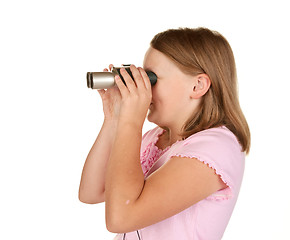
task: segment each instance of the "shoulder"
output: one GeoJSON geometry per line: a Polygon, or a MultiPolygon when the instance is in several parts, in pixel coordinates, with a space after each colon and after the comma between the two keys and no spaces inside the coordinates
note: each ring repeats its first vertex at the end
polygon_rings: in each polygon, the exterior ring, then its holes
{"type": "Polygon", "coordinates": [[[238,152],[242,152],[242,148],[239,142],[234,134],[227,128],[223,126],[222,127],[212,128],[198,132],[198,133],[192,135],[186,139],[184,140],[183,145],[184,146],[190,145],[191,147],[196,148],[204,148],[209,149],[212,151],[216,151],[230,149],[238,152]]]}
{"type": "Polygon", "coordinates": [[[236,137],[230,130],[225,127],[219,127],[217,128],[213,128],[199,132],[189,137],[183,141],[179,143],[171,154],[171,156],[194,158],[206,164],[210,167],[216,170],[217,174],[221,175],[222,177],[228,185],[238,185],[242,178],[244,170],[245,160],[245,154],[242,150],[242,148],[238,141],[236,137]]]}

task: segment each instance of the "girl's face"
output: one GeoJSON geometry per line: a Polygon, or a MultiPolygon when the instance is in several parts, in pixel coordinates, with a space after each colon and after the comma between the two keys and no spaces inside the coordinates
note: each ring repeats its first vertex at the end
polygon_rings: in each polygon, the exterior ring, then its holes
{"type": "Polygon", "coordinates": [[[153,71],[157,76],[157,81],[156,85],[152,87],[152,102],[149,108],[148,120],[162,127],[169,127],[169,128],[182,126],[192,113],[194,108],[194,104],[190,96],[192,93],[192,82],[193,77],[185,74],[165,55],[159,51],[151,47],[150,47],[145,55],[143,66],[146,71],[153,71]]]}

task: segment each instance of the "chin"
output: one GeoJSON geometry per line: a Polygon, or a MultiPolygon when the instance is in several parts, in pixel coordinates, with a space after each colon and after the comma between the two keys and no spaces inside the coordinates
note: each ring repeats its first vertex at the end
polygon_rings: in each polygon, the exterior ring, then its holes
{"type": "Polygon", "coordinates": [[[149,110],[147,117],[147,119],[148,121],[158,125],[156,121],[157,120],[155,116],[155,114],[151,113],[153,112],[149,110]]]}
{"type": "Polygon", "coordinates": [[[161,126],[163,125],[160,117],[159,117],[155,114],[150,111],[147,116],[147,120],[152,123],[157,124],[155,125],[161,126]]]}

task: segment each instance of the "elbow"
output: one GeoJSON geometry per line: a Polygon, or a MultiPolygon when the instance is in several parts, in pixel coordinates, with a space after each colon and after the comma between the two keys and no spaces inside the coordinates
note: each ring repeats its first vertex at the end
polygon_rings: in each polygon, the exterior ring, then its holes
{"type": "Polygon", "coordinates": [[[114,233],[123,233],[127,232],[124,225],[125,223],[124,221],[114,220],[107,217],[106,218],[106,227],[109,232],[114,233]]]}
{"type": "Polygon", "coordinates": [[[106,227],[109,232],[114,233],[120,233],[122,232],[118,232],[120,231],[116,229],[115,226],[111,225],[110,223],[106,222],[106,227]]]}
{"type": "Polygon", "coordinates": [[[79,201],[83,203],[90,204],[96,204],[101,202],[98,201],[89,199],[85,199],[79,198],[79,201]]]}
{"type": "Polygon", "coordinates": [[[108,208],[108,206],[106,206],[106,227],[109,232],[116,233],[124,233],[131,232],[137,229],[135,225],[130,217],[130,215],[128,212],[122,211],[120,212],[115,209],[115,211],[110,211],[108,208]]]}
{"type": "Polygon", "coordinates": [[[88,204],[96,204],[104,202],[104,194],[101,194],[97,196],[87,195],[80,192],[79,193],[78,198],[80,202],[88,204]]]}
{"type": "Polygon", "coordinates": [[[117,217],[116,210],[113,214],[108,208],[107,203],[106,204],[106,212],[105,217],[106,227],[109,232],[114,233],[121,233],[120,224],[121,226],[120,220],[117,219],[117,217]]]}
{"type": "Polygon", "coordinates": [[[120,221],[113,221],[106,219],[106,227],[109,232],[118,234],[119,233],[126,233],[136,231],[138,228],[134,225],[136,224],[130,224],[130,222],[128,222],[128,219],[120,221]]]}

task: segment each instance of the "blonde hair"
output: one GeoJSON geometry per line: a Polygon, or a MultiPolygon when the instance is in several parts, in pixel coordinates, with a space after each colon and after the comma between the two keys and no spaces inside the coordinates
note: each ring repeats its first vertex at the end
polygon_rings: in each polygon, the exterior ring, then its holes
{"type": "Polygon", "coordinates": [[[184,124],[182,136],[186,138],[197,132],[214,127],[225,126],[235,134],[242,147],[243,151],[249,154],[250,146],[250,131],[244,115],[240,107],[238,96],[237,76],[234,56],[231,48],[228,42],[220,33],[204,28],[180,28],[178,29],[170,29],[155,35],[150,44],[155,49],[161,52],[171,59],[185,74],[190,74],[194,76],[203,73],[207,74],[211,81],[211,85],[208,91],[203,97],[198,109],[192,115],[184,124]]]}

